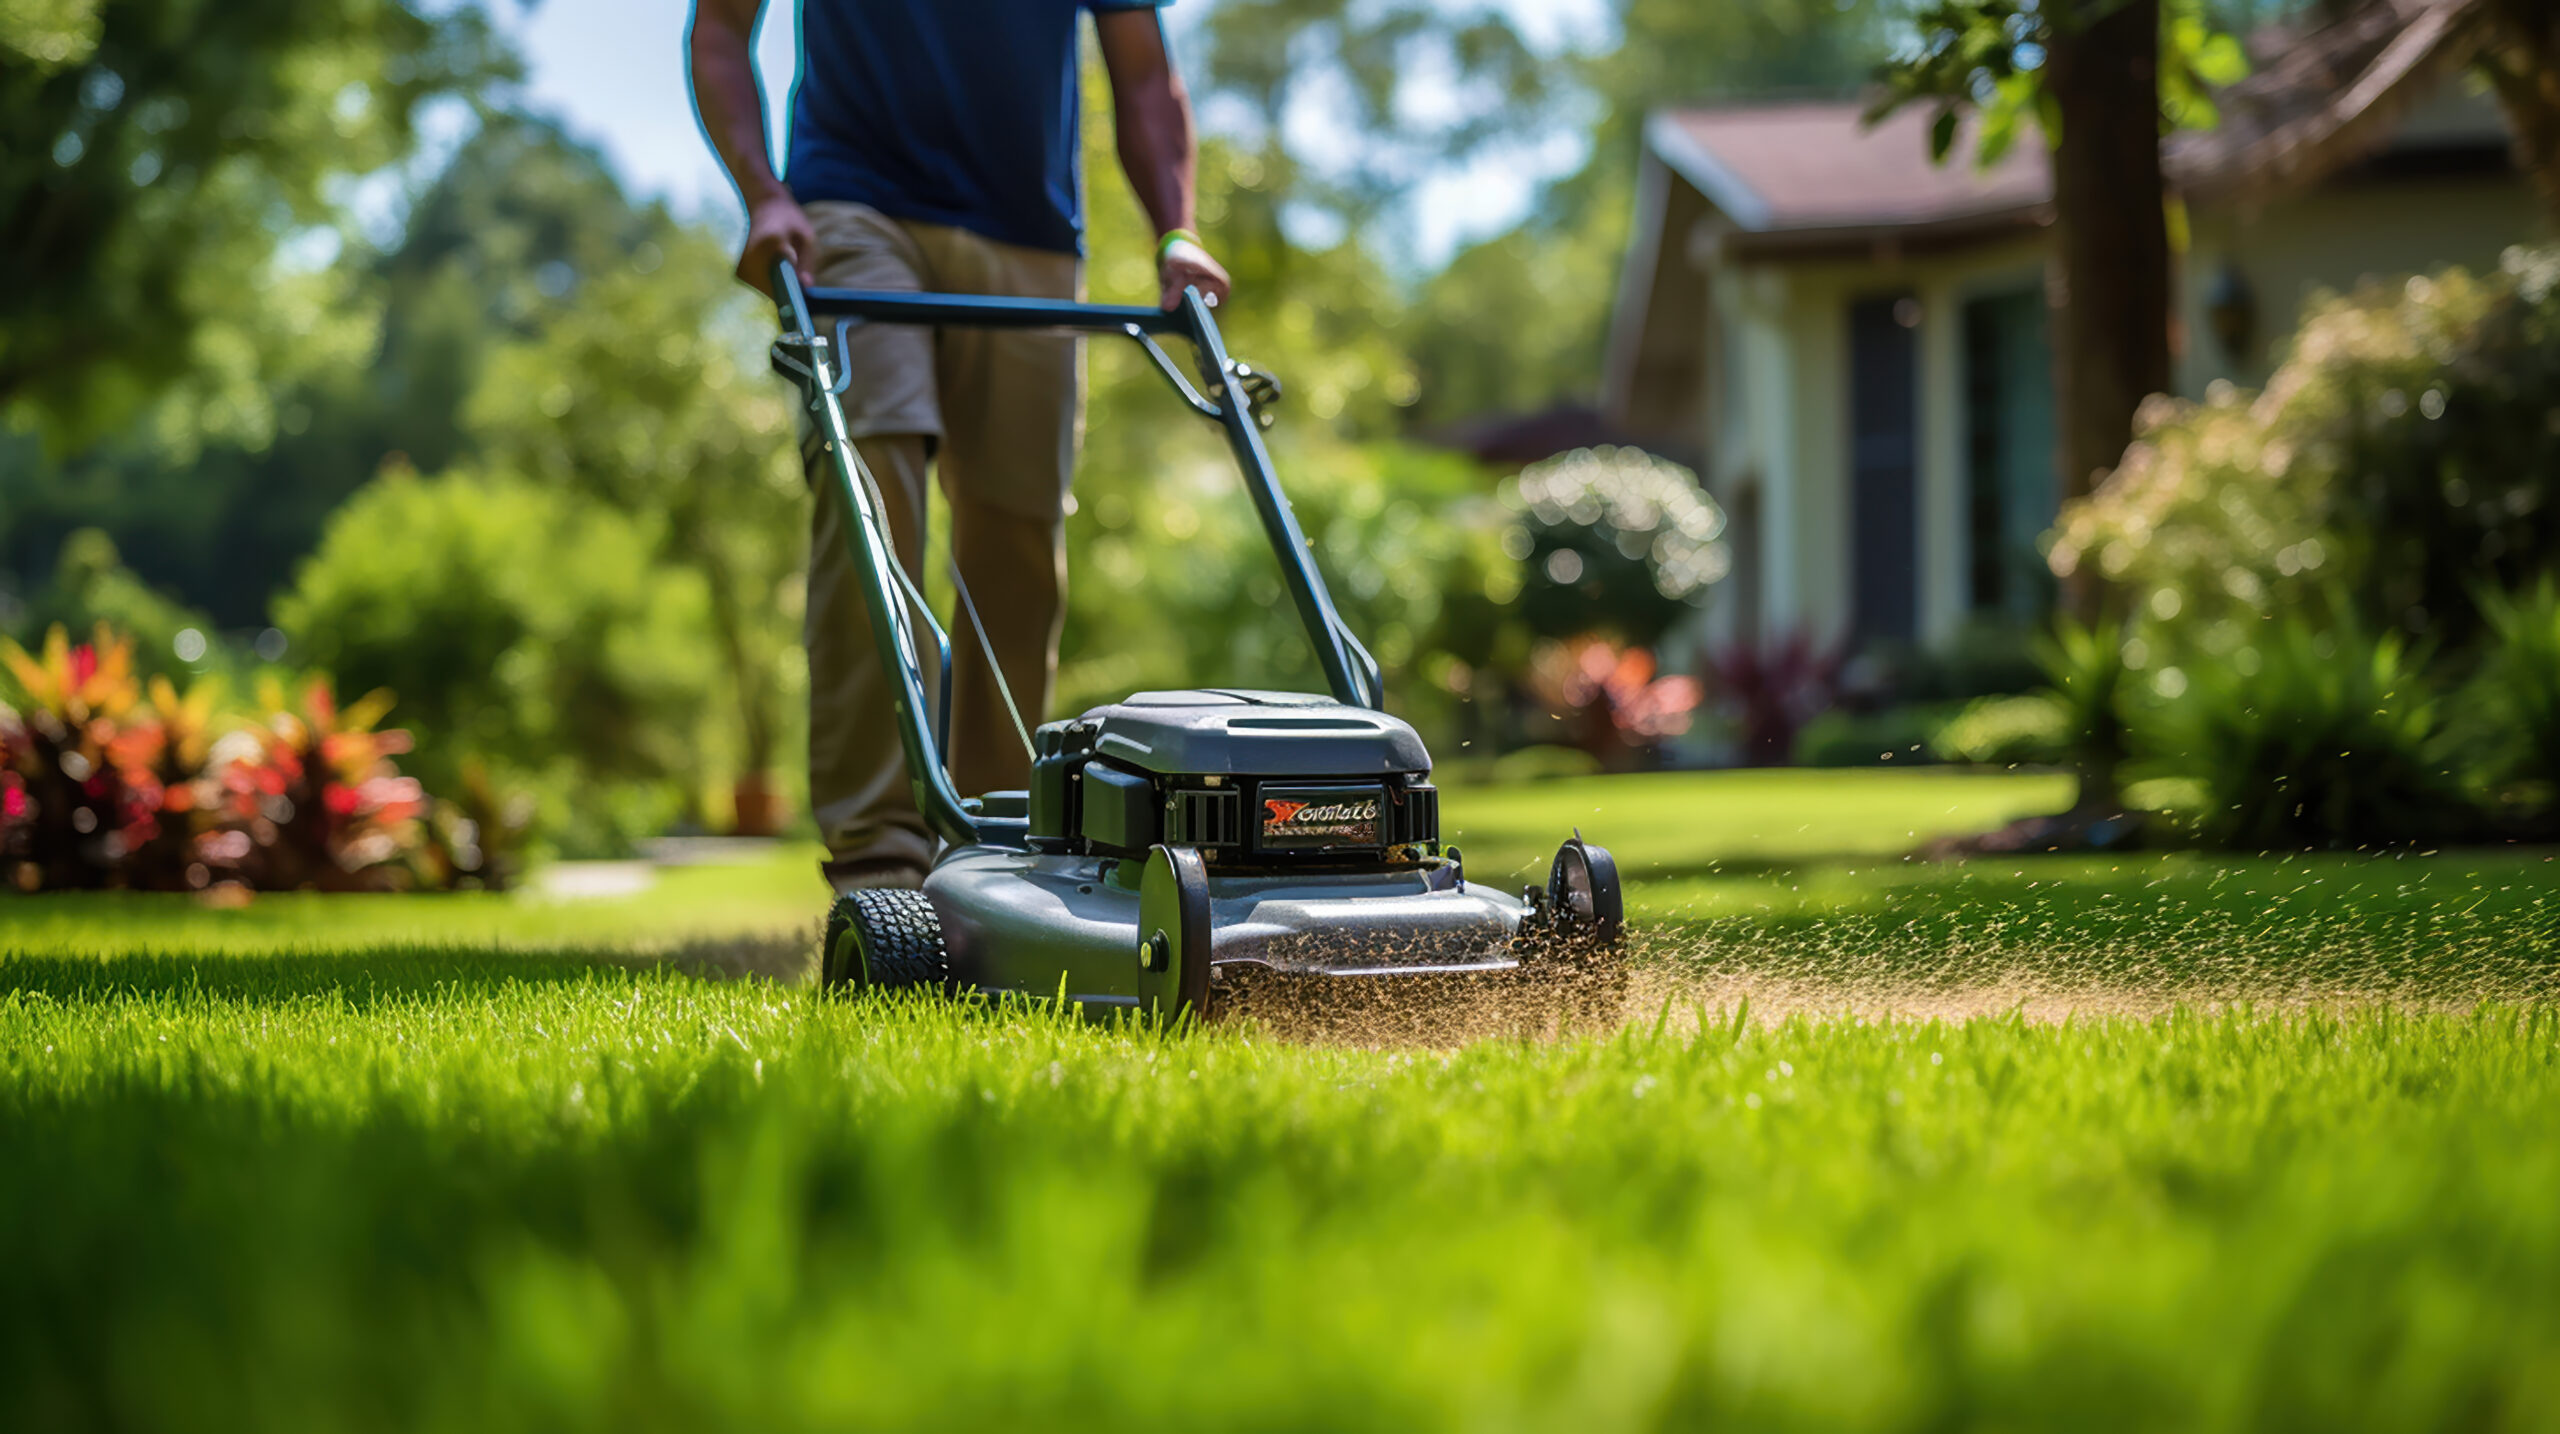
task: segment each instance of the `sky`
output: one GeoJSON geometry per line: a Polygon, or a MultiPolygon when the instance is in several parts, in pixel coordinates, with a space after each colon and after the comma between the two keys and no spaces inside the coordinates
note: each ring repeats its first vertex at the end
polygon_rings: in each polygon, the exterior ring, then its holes
{"type": "MultiPolygon", "coordinates": [[[[635,192],[665,198],[678,213],[737,224],[733,191],[694,124],[681,51],[689,0],[542,0],[529,11],[510,4],[495,7],[502,23],[515,34],[527,62],[526,98],[533,107],[560,117],[574,135],[601,148],[635,192]]],[[[1500,232],[1524,215],[1540,183],[1578,167],[1585,149],[1578,135],[1560,134],[1430,174],[1421,181],[1410,205],[1415,260],[1434,268],[1465,240],[1500,232]]],[[[1607,0],[1495,0],[1534,45],[1549,51],[1606,34],[1607,0]]],[[[778,137],[795,63],[796,6],[791,0],[770,0],[757,49],[778,137]]],[[[1320,140],[1321,116],[1291,117],[1292,141],[1320,140]]],[[[1204,8],[1195,1],[1168,10],[1179,56],[1186,15],[1204,8]]]]}

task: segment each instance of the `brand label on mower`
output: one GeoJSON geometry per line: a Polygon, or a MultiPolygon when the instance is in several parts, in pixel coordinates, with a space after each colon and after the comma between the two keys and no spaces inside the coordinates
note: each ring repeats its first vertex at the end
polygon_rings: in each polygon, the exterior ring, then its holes
{"type": "Polygon", "coordinates": [[[1375,847],[1383,845],[1381,826],[1382,789],[1375,787],[1277,788],[1265,785],[1261,790],[1259,848],[1266,850],[1308,850],[1338,847],[1375,847]]]}

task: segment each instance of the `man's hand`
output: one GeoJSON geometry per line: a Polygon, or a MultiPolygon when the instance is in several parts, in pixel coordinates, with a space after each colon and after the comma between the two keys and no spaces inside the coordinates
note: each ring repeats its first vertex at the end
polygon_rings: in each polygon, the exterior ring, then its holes
{"type": "Polygon", "coordinates": [[[1161,307],[1168,311],[1177,307],[1186,288],[1197,288],[1211,307],[1222,305],[1230,292],[1230,276],[1203,246],[1188,238],[1176,237],[1165,244],[1159,258],[1160,297],[1161,307]]]}
{"type": "Polygon", "coordinates": [[[772,267],[777,259],[789,258],[804,288],[815,282],[810,266],[819,252],[815,233],[803,209],[786,190],[778,190],[750,206],[748,234],[737,271],[739,279],[771,298],[772,267]]]}

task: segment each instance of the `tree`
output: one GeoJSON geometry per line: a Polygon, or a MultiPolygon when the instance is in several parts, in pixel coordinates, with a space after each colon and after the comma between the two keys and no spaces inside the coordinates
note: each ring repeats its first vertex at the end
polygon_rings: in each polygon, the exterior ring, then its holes
{"type": "Polygon", "coordinates": [[[70,533],[89,526],[111,531],[130,565],[231,629],[263,626],[270,596],[291,583],[294,565],[312,550],[329,515],[389,461],[437,473],[475,452],[463,410],[495,349],[532,337],[578,297],[581,276],[630,268],[634,254],[667,226],[665,216],[627,199],[601,157],[539,119],[491,110],[441,170],[419,183],[395,244],[380,249],[352,235],[329,268],[273,281],[261,291],[262,340],[210,401],[200,373],[112,440],[48,464],[32,438],[0,436],[0,567],[40,579],[70,533]]]}
{"type": "Polygon", "coordinates": [[[1373,237],[1396,217],[1391,210],[1429,165],[1470,153],[1534,124],[1548,112],[1551,69],[1522,40],[1501,11],[1487,4],[1461,8],[1404,0],[1372,5],[1345,0],[1228,0],[1210,12],[1203,28],[1208,43],[1195,80],[1206,93],[1249,116],[1239,143],[1262,177],[1233,215],[1227,238],[1249,245],[1281,240],[1284,209],[1319,212],[1352,234],[1373,237]],[[1312,93],[1328,104],[1331,152],[1315,158],[1292,149],[1285,124],[1294,104],[1312,93]],[[1443,120],[1425,119],[1406,104],[1409,77],[1427,67],[1462,97],[1443,120]]]}
{"type": "Polygon", "coordinates": [[[807,528],[807,502],[790,403],[759,361],[772,323],[768,307],[735,286],[726,249],[714,239],[659,216],[628,262],[583,272],[541,332],[496,352],[466,414],[479,449],[496,468],[591,497],[617,512],[646,516],[659,540],[658,560],[701,577],[721,673],[712,707],[726,709],[736,737],[737,820],[748,829],[768,827],[769,787],[784,729],[807,528]]]}
{"type": "Polygon", "coordinates": [[[46,7],[11,7],[0,40],[0,273],[0,418],[41,428],[59,447],[77,446],[147,405],[164,384],[234,375],[266,317],[265,297],[280,244],[333,218],[326,190],[332,177],[376,171],[408,153],[419,108],[429,97],[472,87],[502,70],[483,15],[470,6],[432,15],[393,0],[66,0],[46,7]],[[228,328],[231,341],[208,346],[206,336],[228,328]]]}
{"type": "Polygon", "coordinates": [[[1863,81],[1888,49],[1890,6],[1877,0],[1760,0],[1751,4],[1699,4],[1692,0],[1615,0],[1616,43],[1555,66],[1566,79],[1549,84],[1543,109],[1514,115],[1515,129],[1550,123],[1589,129],[1591,148],[1580,169],[1549,186],[1530,215],[1512,230],[1466,247],[1418,292],[1409,341],[1420,382],[1419,420],[1440,423],[1491,410],[1530,410],[1564,397],[1589,397],[1596,390],[1616,268],[1625,252],[1644,122],[1655,109],[1668,104],[1780,94],[1845,93],[1863,81]]]}
{"type": "Polygon", "coordinates": [[[2517,158],[2537,186],[2549,224],[2560,231],[2560,8],[2545,0],[2467,0],[2483,35],[2476,65],[2486,75],[2507,116],[2517,158]]]}
{"type": "MultiPolygon", "coordinates": [[[[1955,147],[1965,112],[1977,113],[1979,157],[1993,163],[2029,122],[2040,130],[2052,153],[2055,253],[2047,291],[2053,322],[2060,497],[2081,497],[2122,458],[2140,402],[2170,383],[2171,254],[2160,144],[2163,125],[2212,118],[2206,87],[2238,78],[2244,65],[2236,41],[2208,29],[2197,0],[1936,0],[1918,16],[1919,42],[1880,73],[1887,92],[1869,112],[1871,121],[1909,102],[1932,103],[1931,158],[1943,163],[1955,147]]],[[[2087,608],[2096,596],[2085,583],[2074,586],[2074,605],[2087,608]]]]}

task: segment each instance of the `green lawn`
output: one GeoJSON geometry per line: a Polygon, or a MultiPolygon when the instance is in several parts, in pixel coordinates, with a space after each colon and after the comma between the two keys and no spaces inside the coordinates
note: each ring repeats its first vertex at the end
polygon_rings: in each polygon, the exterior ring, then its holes
{"type": "Polygon", "coordinates": [[[2021,817],[2069,807],[2074,779],[2056,774],[2010,774],[1922,768],[1909,770],[1771,770],[1570,779],[1502,787],[1459,787],[1443,798],[1446,839],[1465,850],[1470,871],[1490,880],[1544,879],[1546,862],[1570,827],[1612,849],[1629,877],[1662,877],[1782,865],[1823,858],[1899,856],[1932,836],[1992,829],[2021,817]]]}
{"type": "Polygon", "coordinates": [[[1165,1037],[1016,1012],[821,999],[795,986],[694,974],[789,963],[819,911],[802,851],[753,868],[687,868],[629,900],[268,898],[236,913],[144,900],[0,899],[0,1429],[1326,1428],[2560,1428],[2560,863],[2537,851],[2248,860],[2042,857],[1948,868],[1897,859],[1912,839],[2053,805],[2050,780],[1904,772],[1598,780],[1450,793],[1473,871],[1529,860],[1576,820],[1642,872],[1643,999],[1628,1027],[1599,1040],[1372,1051],[1297,1045],[1234,1029],[1165,1037]]]}

